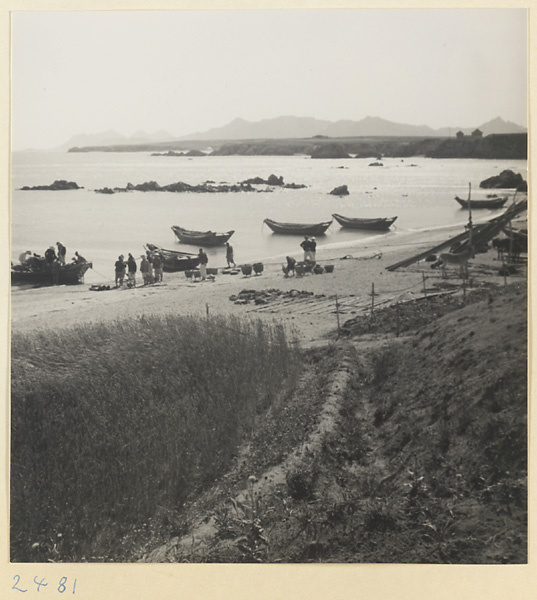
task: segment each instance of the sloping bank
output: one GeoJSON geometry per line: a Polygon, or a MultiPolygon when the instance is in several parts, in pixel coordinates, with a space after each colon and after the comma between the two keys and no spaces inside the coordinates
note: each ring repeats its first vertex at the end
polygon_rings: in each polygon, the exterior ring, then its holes
{"type": "Polygon", "coordinates": [[[259,461],[259,451],[275,460],[285,438],[261,433],[237,458],[237,463],[209,492],[192,505],[168,542],[142,554],[143,561],[240,562],[282,562],[507,563],[524,563],[527,559],[527,465],[526,290],[519,284],[508,286],[485,286],[468,295],[410,303],[400,308],[398,318],[393,307],[376,313],[374,324],[368,316],[348,323],[346,340],[315,353],[316,366],[325,372],[326,383],[315,403],[297,393],[285,406],[291,413],[274,421],[290,425],[297,441],[293,448],[283,452],[279,463],[259,461]],[[300,414],[316,414],[316,425],[301,437],[300,414]]]}

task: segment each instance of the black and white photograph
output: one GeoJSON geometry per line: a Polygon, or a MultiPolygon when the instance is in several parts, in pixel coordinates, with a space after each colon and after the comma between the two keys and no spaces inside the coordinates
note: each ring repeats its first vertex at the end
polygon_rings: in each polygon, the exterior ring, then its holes
{"type": "MultiPolygon", "coordinates": [[[[11,14],[9,449],[9,563],[253,564],[528,565],[528,23],[527,8],[179,10],[14,10],[11,14]]],[[[36,589],[36,581],[19,579],[14,590],[36,589]]],[[[75,594],[76,578],[60,583],[69,595],[75,594]]]]}

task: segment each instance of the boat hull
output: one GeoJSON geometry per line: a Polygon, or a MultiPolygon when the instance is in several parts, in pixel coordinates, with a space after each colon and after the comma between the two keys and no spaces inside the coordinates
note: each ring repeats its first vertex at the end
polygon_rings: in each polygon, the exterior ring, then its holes
{"type": "Polygon", "coordinates": [[[467,209],[469,204],[472,209],[498,209],[502,208],[507,201],[508,197],[480,200],[470,200],[470,201],[462,199],[456,196],[455,199],[460,205],[463,208],[467,209]]]}
{"type": "Polygon", "coordinates": [[[218,233],[210,231],[203,232],[187,230],[178,226],[172,226],[172,229],[179,241],[179,242],[200,247],[209,246],[215,246],[224,245],[230,238],[233,234],[234,230],[222,233],[218,233]]]}
{"type": "MultiPolygon", "coordinates": [[[[44,264],[37,268],[31,269],[27,267],[17,265],[11,268],[11,283],[14,285],[24,285],[45,286],[54,285],[52,270],[50,264],[44,264]]],[[[78,263],[80,264],[73,263],[60,266],[59,273],[58,285],[72,285],[84,283],[84,275],[92,266],[91,262],[78,263]]]]}
{"type": "Polygon", "coordinates": [[[180,252],[164,249],[156,245],[148,243],[145,247],[150,251],[157,251],[164,257],[163,270],[166,272],[182,272],[196,268],[199,264],[200,260],[197,254],[180,252]]]}
{"type": "Polygon", "coordinates": [[[351,218],[336,214],[332,214],[333,218],[343,227],[347,228],[367,230],[384,231],[388,230],[398,217],[386,218],[351,218]]]}
{"type": "Polygon", "coordinates": [[[332,221],[313,224],[285,223],[277,222],[267,218],[263,222],[275,233],[293,235],[323,235],[331,224],[332,221]]]}

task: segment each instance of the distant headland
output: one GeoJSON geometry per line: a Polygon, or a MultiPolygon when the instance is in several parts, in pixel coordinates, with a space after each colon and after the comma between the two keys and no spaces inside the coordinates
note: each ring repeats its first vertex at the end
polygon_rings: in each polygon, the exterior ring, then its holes
{"type": "Polygon", "coordinates": [[[389,136],[348,137],[334,138],[316,136],[308,139],[290,138],[286,139],[238,140],[192,140],[145,144],[72,147],[68,152],[151,152],[158,155],[181,157],[204,156],[229,156],[234,155],[247,156],[268,155],[281,156],[304,155],[317,159],[375,158],[380,156],[406,158],[414,156],[422,156],[433,158],[527,159],[527,133],[481,135],[476,133],[468,136],[463,134],[453,137],[397,137],[389,136]],[[208,145],[210,150],[206,151],[208,145]]]}

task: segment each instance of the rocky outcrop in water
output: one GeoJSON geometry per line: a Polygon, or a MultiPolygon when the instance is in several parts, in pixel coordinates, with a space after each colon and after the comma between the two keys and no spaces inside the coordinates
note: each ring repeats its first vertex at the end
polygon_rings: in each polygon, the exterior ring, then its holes
{"type": "Polygon", "coordinates": [[[347,185],[342,185],[333,189],[329,194],[332,195],[340,196],[349,195],[349,191],[347,185]]]}
{"type": "Polygon", "coordinates": [[[102,188],[93,190],[97,193],[105,194],[124,193],[129,192],[130,190],[126,188],[121,188],[115,187],[113,188],[106,187],[102,188]]]}
{"type": "Polygon", "coordinates": [[[290,189],[298,189],[308,187],[304,184],[298,184],[294,183],[286,184],[284,183],[283,176],[277,176],[272,173],[267,180],[265,180],[259,176],[245,180],[241,182],[241,185],[245,184],[248,185],[266,185],[285,188],[290,189]]]}
{"type": "Polygon", "coordinates": [[[516,175],[512,170],[504,170],[499,175],[490,177],[485,180],[481,181],[480,186],[482,188],[489,189],[493,188],[498,189],[516,189],[519,191],[527,191],[527,183],[518,172],[516,175]]]}
{"type": "Polygon", "coordinates": [[[33,190],[46,190],[59,191],[77,189],[84,189],[75,182],[71,182],[64,180],[55,180],[52,184],[48,185],[32,186],[34,187],[24,186],[20,189],[26,191],[33,190]]]}
{"type": "Polygon", "coordinates": [[[94,191],[100,193],[110,194],[122,192],[138,191],[147,192],[172,192],[179,193],[183,192],[200,193],[218,193],[241,192],[254,192],[259,191],[248,184],[226,184],[216,185],[205,183],[193,186],[183,182],[177,182],[162,186],[154,181],[150,181],[134,185],[129,182],[125,188],[101,188],[94,191]]]}

